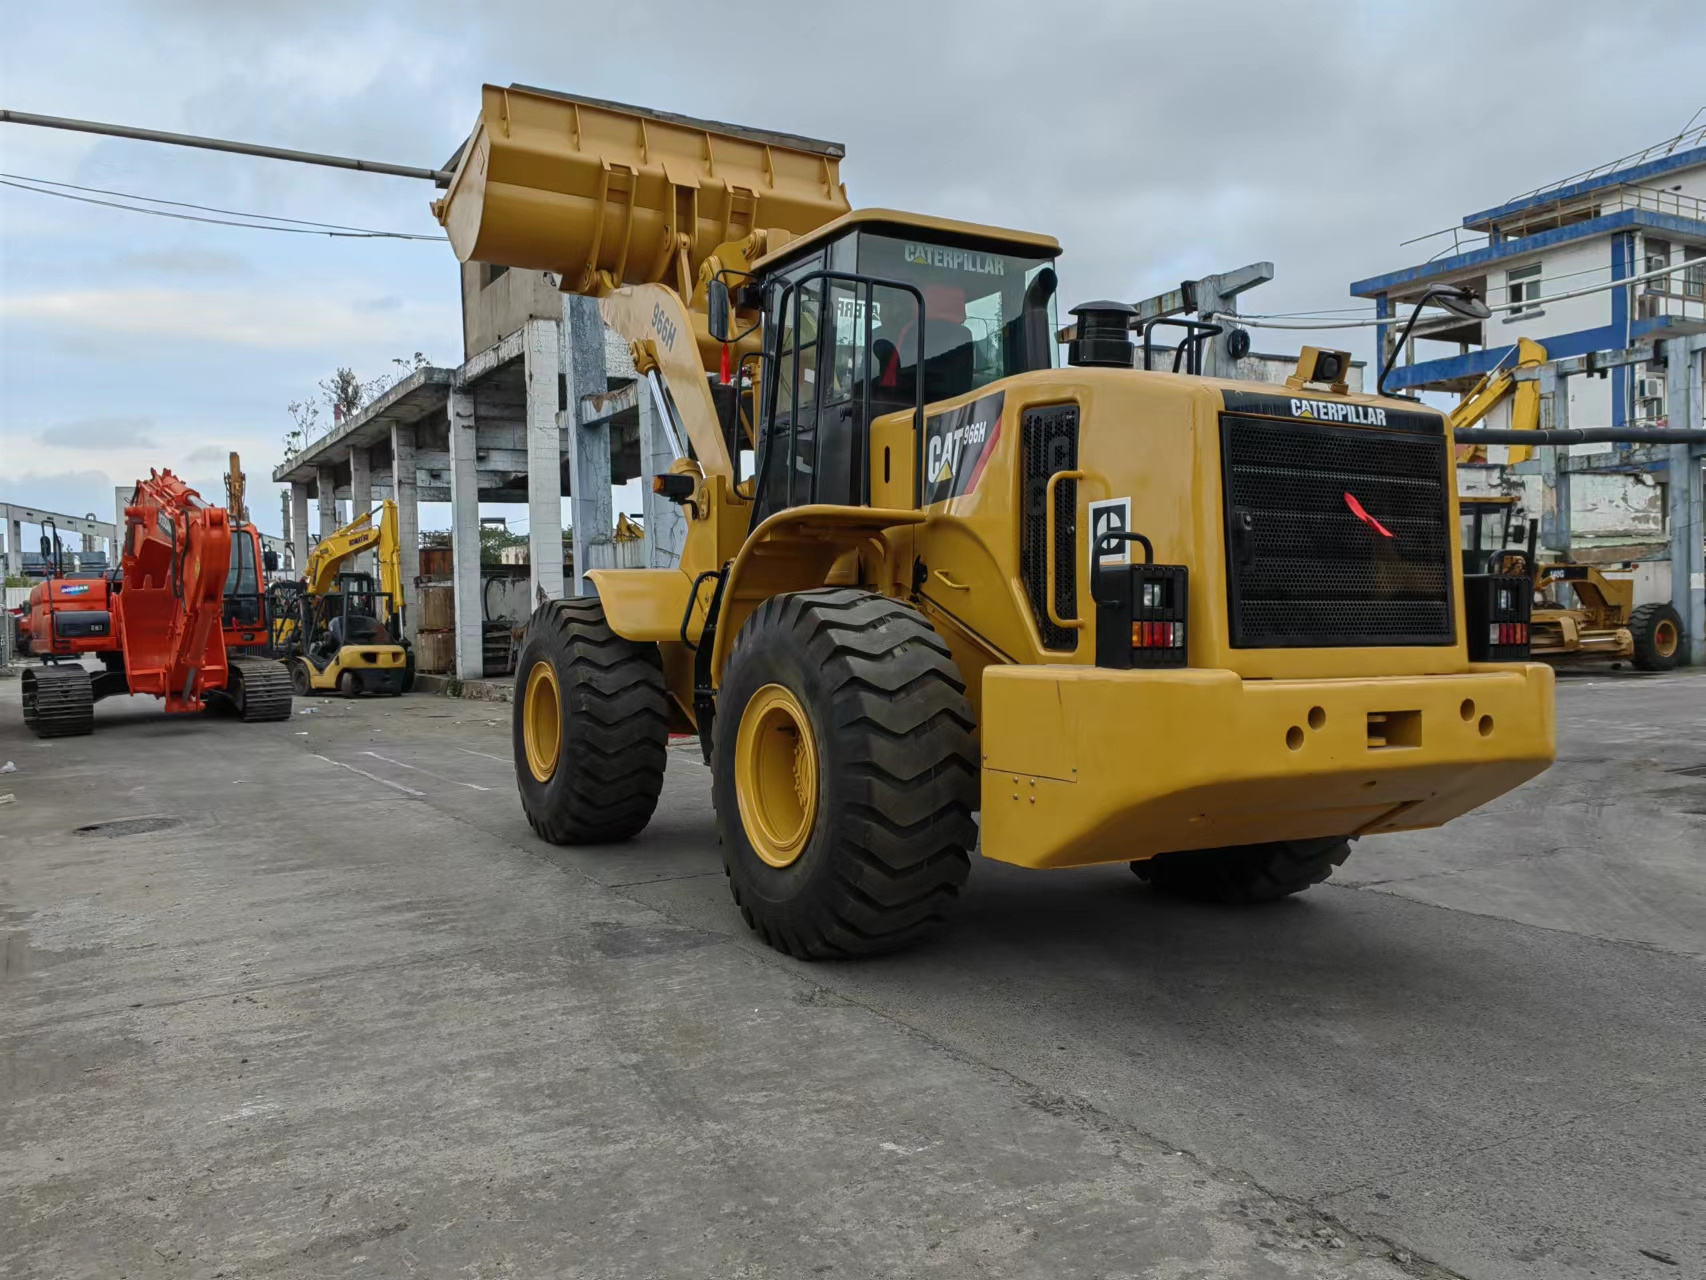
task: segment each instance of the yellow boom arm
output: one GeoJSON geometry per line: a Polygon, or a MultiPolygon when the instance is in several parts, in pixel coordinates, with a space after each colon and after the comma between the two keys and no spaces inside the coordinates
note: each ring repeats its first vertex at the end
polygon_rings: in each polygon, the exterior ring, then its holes
{"type": "Polygon", "coordinates": [[[310,594],[324,594],[333,589],[340,569],[352,556],[376,548],[381,591],[390,598],[393,613],[401,609],[403,596],[397,509],[394,501],[385,498],[377,511],[362,513],[348,524],[321,539],[309,557],[306,576],[307,589],[310,594]]]}
{"type": "MultiPolygon", "coordinates": [[[[1533,430],[1539,426],[1539,383],[1533,380],[1518,381],[1515,375],[1518,370],[1538,369],[1549,358],[1544,347],[1531,339],[1519,337],[1517,343],[1517,359],[1514,367],[1502,366],[1488,373],[1466,394],[1450,416],[1453,431],[1461,431],[1480,421],[1505,398],[1514,394],[1511,427],[1517,430],[1533,430]]],[[[1485,445],[1458,443],[1458,461],[1485,461],[1485,445]]],[[[1532,455],[1532,446],[1511,446],[1509,456],[1510,463],[1526,462],[1532,455]]]]}

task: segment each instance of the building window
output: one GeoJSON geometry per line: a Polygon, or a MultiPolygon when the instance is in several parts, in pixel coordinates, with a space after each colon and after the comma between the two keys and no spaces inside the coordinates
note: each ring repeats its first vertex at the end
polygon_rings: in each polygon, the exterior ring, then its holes
{"type": "Polygon", "coordinates": [[[481,264],[482,288],[488,287],[508,271],[508,266],[500,264],[481,264]]]}
{"type": "Polygon", "coordinates": [[[1541,295],[1541,263],[1510,270],[1507,274],[1509,289],[1509,301],[1512,305],[1511,316],[1535,310],[1541,295]]]}
{"type": "Polygon", "coordinates": [[[1686,264],[1683,274],[1683,295],[1691,299],[1706,299],[1706,249],[1689,248],[1684,251],[1686,264]]]}
{"type": "MultiPolygon", "coordinates": [[[[1645,260],[1644,273],[1662,270],[1670,265],[1670,247],[1668,242],[1648,238],[1645,242],[1645,260]]],[[[1670,293],[1672,276],[1665,275],[1652,278],[1645,282],[1644,292],[1658,294],[1670,293]]]]}

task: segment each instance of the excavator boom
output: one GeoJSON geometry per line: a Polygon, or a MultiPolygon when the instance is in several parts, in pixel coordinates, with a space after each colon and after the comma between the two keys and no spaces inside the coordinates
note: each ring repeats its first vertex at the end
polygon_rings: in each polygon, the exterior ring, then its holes
{"type": "Polygon", "coordinates": [[[123,559],[123,589],[115,599],[130,691],[164,697],[167,711],[199,710],[206,690],[225,687],[228,677],[222,631],[223,591],[233,543],[228,511],[210,506],[168,469],[139,482],[125,511],[127,529],[123,559]]]}

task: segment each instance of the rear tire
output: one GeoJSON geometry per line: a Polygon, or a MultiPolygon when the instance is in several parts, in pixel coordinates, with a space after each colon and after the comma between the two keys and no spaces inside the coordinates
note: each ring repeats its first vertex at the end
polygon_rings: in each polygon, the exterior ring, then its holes
{"type": "Polygon", "coordinates": [[[1669,603],[1653,603],[1641,606],[1632,612],[1629,624],[1634,646],[1633,662],[1636,667],[1645,671],[1666,671],[1674,669],[1678,663],[1681,650],[1682,627],[1680,615],[1669,603]]]}
{"type": "Polygon", "coordinates": [[[830,588],[775,596],[760,606],[743,626],[727,666],[714,722],[713,793],[723,857],[735,901],[747,923],[769,946],[803,960],[874,955],[912,943],[939,927],[967,879],[980,789],[971,715],[962,680],[945,644],[916,610],[890,598],[856,589],[830,588]]]}
{"type": "Polygon", "coordinates": [[[23,672],[21,693],[25,723],[40,739],[87,735],[92,732],[94,696],[91,674],[80,665],[53,665],[23,672]]]}
{"type": "Polygon", "coordinates": [[[1287,841],[1165,854],[1131,864],[1133,872],[1159,892],[1197,900],[1233,905],[1247,905],[1275,901],[1302,891],[1327,879],[1334,868],[1342,864],[1351,852],[1348,837],[1287,841]]]}
{"type": "Polygon", "coordinates": [[[522,805],[532,827],[544,839],[560,845],[606,844],[630,839],[644,829],[656,809],[667,759],[669,711],[658,645],[631,641],[612,632],[596,597],[578,597],[541,604],[528,623],[517,665],[512,732],[514,762],[522,805]]]}

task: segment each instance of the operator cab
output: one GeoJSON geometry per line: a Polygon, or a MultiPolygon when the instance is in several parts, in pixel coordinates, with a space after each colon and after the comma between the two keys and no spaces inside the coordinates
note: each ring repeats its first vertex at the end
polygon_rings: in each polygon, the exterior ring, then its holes
{"type": "Polygon", "coordinates": [[[1056,366],[1055,258],[1060,248],[1052,237],[880,210],[848,213],[759,261],[739,292],[741,305],[761,308],[764,374],[753,416],[757,429],[754,525],[782,509],[810,503],[869,505],[868,431],[873,418],[966,395],[1005,377],[1056,366]]]}

